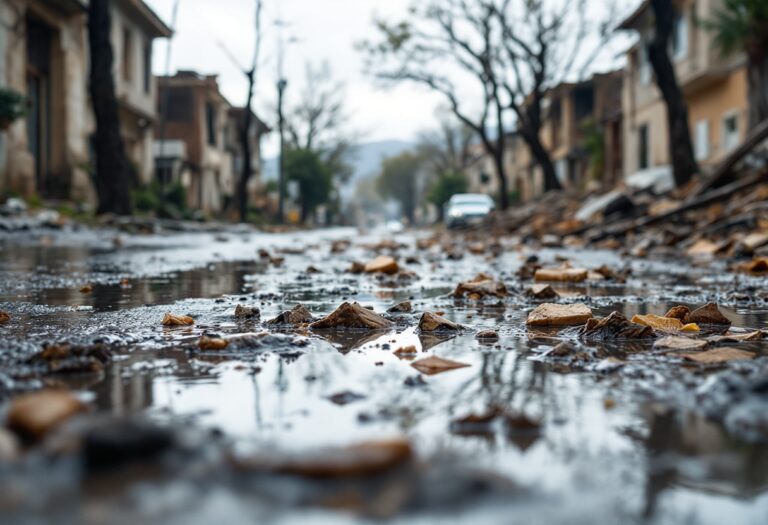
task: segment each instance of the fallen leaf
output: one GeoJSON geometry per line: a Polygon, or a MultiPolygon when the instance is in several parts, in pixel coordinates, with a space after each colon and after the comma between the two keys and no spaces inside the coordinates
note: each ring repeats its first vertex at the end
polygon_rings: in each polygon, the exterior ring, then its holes
{"type": "Polygon", "coordinates": [[[583,304],[573,304],[565,305],[546,303],[538,306],[529,314],[527,319],[526,324],[530,326],[566,326],[583,324],[592,318],[592,312],[590,308],[583,304]]]}
{"type": "Polygon", "coordinates": [[[620,339],[641,339],[654,337],[653,328],[631,322],[620,312],[614,311],[608,316],[601,319],[592,318],[587,321],[580,334],[589,339],[599,339],[603,340],[620,339]]]}
{"type": "Polygon", "coordinates": [[[638,324],[644,325],[663,332],[676,332],[681,331],[684,325],[679,319],[659,316],[653,314],[639,315],[633,315],[631,322],[638,324]]]}
{"type": "Polygon", "coordinates": [[[447,371],[472,366],[468,364],[445,359],[435,356],[431,356],[414,362],[410,365],[426,375],[432,375],[447,371]]]}
{"type": "Polygon", "coordinates": [[[681,355],[684,359],[702,364],[720,364],[735,360],[747,360],[752,359],[756,356],[753,353],[729,347],[721,347],[699,353],[681,355]]]}
{"type": "Polygon", "coordinates": [[[674,350],[700,350],[704,348],[708,345],[708,341],[694,339],[686,337],[674,336],[667,336],[655,342],[654,348],[658,348],[674,350]]]}
{"type": "Polygon", "coordinates": [[[202,336],[199,341],[198,345],[201,350],[223,350],[228,346],[229,342],[225,339],[206,336],[202,336]]]}
{"type": "Polygon", "coordinates": [[[586,269],[564,268],[557,268],[553,269],[537,269],[534,275],[535,281],[542,282],[542,281],[559,282],[581,282],[586,280],[588,276],[588,272],[586,269]]]}
{"type": "Polygon", "coordinates": [[[729,332],[723,335],[713,335],[707,339],[711,342],[717,343],[724,342],[741,342],[758,341],[762,340],[763,336],[761,331],[758,330],[750,332],[740,333],[729,332]]]}
{"type": "Polygon", "coordinates": [[[162,324],[166,326],[188,326],[194,324],[194,319],[188,316],[182,315],[176,315],[169,313],[165,313],[162,324]]]}
{"type": "Polygon", "coordinates": [[[75,415],[87,410],[87,406],[70,392],[66,390],[51,389],[24,395],[16,398],[12,401],[6,418],[8,427],[23,436],[38,440],[50,431],[75,415]]]}

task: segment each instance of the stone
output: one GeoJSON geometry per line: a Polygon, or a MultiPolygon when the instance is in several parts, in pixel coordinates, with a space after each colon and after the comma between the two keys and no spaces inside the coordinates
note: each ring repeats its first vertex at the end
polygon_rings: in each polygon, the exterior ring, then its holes
{"type": "Polygon", "coordinates": [[[565,305],[549,303],[544,303],[535,308],[529,315],[527,319],[526,324],[530,326],[568,326],[584,324],[592,317],[592,312],[590,308],[583,304],[571,304],[565,305]]]}
{"type": "Polygon", "coordinates": [[[27,438],[38,440],[57,427],[74,416],[87,410],[87,406],[69,391],[60,389],[51,389],[23,395],[12,400],[6,419],[8,428],[27,438]]]}
{"type": "Polygon", "coordinates": [[[312,322],[314,319],[311,313],[302,305],[297,305],[289,311],[284,311],[276,317],[266,322],[267,325],[276,326],[295,326],[312,322]]]}
{"type": "Polygon", "coordinates": [[[246,306],[238,304],[235,309],[234,316],[238,318],[255,319],[259,320],[260,316],[260,309],[257,307],[246,306]]]}
{"type": "Polygon", "coordinates": [[[543,269],[537,269],[534,275],[535,282],[582,282],[586,280],[589,272],[585,269],[567,268],[543,269]]]}
{"type": "Polygon", "coordinates": [[[226,348],[229,343],[226,339],[206,336],[204,335],[199,339],[198,345],[201,350],[222,350],[226,348]]]}
{"type": "Polygon", "coordinates": [[[685,359],[701,364],[708,365],[720,364],[735,360],[747,360],[755,358],[755,354],[739,349],[727,347],[722,347],[693,354],[685,354],[681,356],[685,359]]]}
{"type": "Polygon", "coordinates": [[[433,375],[447,371],[471,366],[468,364],[441,358],[436,356],[431,356],[414,362],[410,365],[420,372],[427,375],[433,375]]]}
{"type": "Polygon", "coordinates": [[[193,325],[194,321],[191,317],[183,315],[176,315],[166,312],[161,323],[165,326],[186,326],[193,325]]]}
{"type": "Polygon", "coordinates": [[[490,277],[484,274],[480,274],[473,279],[469,281],[461,283],[457,286],[454,292],[454,296],[459,298],[467,296],[471,299],[480,299],[488,296],[502,298],[506,297],[508,294],[506,287],[502,282],[494,280],[490,277]]]}
{"type": "Polygon", "coordinates": [[[554,299],[560,296],[550,284],[534,284],[528,288],[525,292],[527,296],[537,299],[554,299]]]}
{"type": "Polygon", "coordinates": [[[403,301],[389,308],[386,312],[393,313],[408,313],[412,312],[412,303],[409,301],[403,301]]]}
{"type": "Polygon", "coordinates": [[[419,329],[423,332],[450,331],[458,331],[464,328],[460,325],[448,320],[437,314],[432,312],[424,312],[421,317],[419,323],[419,329]]]}
{"type": "Polygon", "coordinates": [[[378,273],[393,274],[398,273],[399,267],[394,257],[382,255],[377,257],[365,265],[364,270],[367,273],[378,273]]]}
{"type": "Polygon", "coordinates": [[[341,305],[333,312],[324,318],[310,324],[310,328],[315,329],[347,328],[364,329],[372,330],[377,329],[382,329],[391,327],[393,323],[380,315],[362,306],[358,303],[352,303],[346,302],[341,305]]]}
{"type": "Polygon", "coordinates": [[[497,340],[499,339],[499,335],[496,331],[490,330],[487,330],[476,333],[476,338],[482,340],[497,340]]]}
{"type": "Polygon", "coordinates": [[[709,303],[693,311],[692,311],[685,321],[687,323],[731,325],[731,321],[726,317],[724,316],[715,303],[709,303]]]}
{"type": "Polygon", "coordinates": [[[10,316],[7,312],[3,311],[0,310],[0,323],[5,323],[9,322],[11,318],[10,316]]]}
{"type": "Polygon", "coordinates": [[[614,311],[608,316],[601,319],[592,318],[588,320],[586,324],[581,331],[581,335],[589,339],[642,339],[654,337],[654,333],[652,328],[630,322],[624,315],[619,312],[614,311]]]}
{"type": "Polygon", "coordinates": [[[679,305],[671,308],[664,316],[664,317],[676,319],[680,320],[681,322],[685,322],[685,319],[690,315],[690,310],[687,306],[679,305]]]}

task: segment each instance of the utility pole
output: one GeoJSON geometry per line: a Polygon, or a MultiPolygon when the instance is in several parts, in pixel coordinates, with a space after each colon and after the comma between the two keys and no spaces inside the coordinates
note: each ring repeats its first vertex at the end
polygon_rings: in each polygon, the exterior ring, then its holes
{"type": "MultiPolygon", "coordinates": [[[[167,83],[160,101],[159,150],[157,158],[165,163],[166,127],[170,88],[170,75],[171,53],[172,40],[174,35],[172,34],[167,40],[165,63],[165,77],[164,81],[167,83]]],[[[160,193],[159,197],[161,208],[165,208],[165,198],[166,190],[165,181],[163,175],[157,172],[157,166],[155,166],[156,173],[160,187],[160,193]]],[[[173,5],[171,21],[171,30],[175,33],[179,4],[179,0],[176,0],[173,5]]],[[[169,171],[171,182],[173,177],[173,163],[171,163],[169,171]]]]}
{"type": "Polygon", "coordinates": [[[278,174],[278,222],[282,223],[284,220],[285,177],[284,170],[284,145],[285,147],[284,135],[283,94],[287,85],[287,80],[281,77],[277,81],[278,97],[278,119],[280,147],[279,153],[278,174]]]}

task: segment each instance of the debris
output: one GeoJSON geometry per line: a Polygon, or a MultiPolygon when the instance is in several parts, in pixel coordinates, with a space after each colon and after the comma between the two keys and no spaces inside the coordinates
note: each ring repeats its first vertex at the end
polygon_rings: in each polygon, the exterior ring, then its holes
{"type": "Polygon", "coordinates": [[[399,267],[395,259],[390,256],[381,255],[366,264],[363,270],[367,273],[383,273],[392,275],[398,272],[399,267]]]}
{"type": "Polygon", "coordinates": [[[291,310],[283,312],[276,317],[266,322],[267,325],[276,326],[295,326],[312,322],[314,319],[312,315],[304,306],[299,304],[293,307],[291,310]]]}
{"type": "Polygon", "coordinates": [[[92,293],[93,289],[93,288],[91,284],[87,284],[83,286],[82,286],[79,291],[83,294],[88,294],[92,293]]]}
{"type": "Polygon", "coordinates": [[[690,315],[690,309],[686,306],[679,305],[672,308],[663,316],[669,318],[677,319],[684,323],[686,318],[690,315]]]}
{"type": "Polygon", "coordinates": [[[193,325],[194,321],[191,317],[184,315],[176,315],[166,312],[161,323],[166,326],[186,326],[193,325]]]}
{"type": "Polygon", "coordinates": [[[418,353],[416,346],[412,345],[401,347],[392,352],[399,357],[408,356],[412,357],[418,353]]]}
{"type": "Polygon", "coordinates": [[[710,336],[707,340],[714,343],[733,342],[745,342],[758,341],[762,340],[763,336],[762,332],[758,330],[749,332],[737,333],[729,332],[723,335],[716,335],[710,336]]]}
{"type": "Polygon", "coordinates": [[[389,313],[408,313],[412,312],[412,305],[410,301],[403,301],[391,307],[386,311],[389,313]]]}
{"type": "Polygon", "coordinates": [[[527,296],[537,299],[554,299],[560,296],[550,284],[533,284],[525,292],[527,296]]]}
{"type": "Polygon", "coordinates": [[[423,332],[452,331],[458,331],[464,328],[460,325],[448,320],[435,313],[429,312],[424,312],[421,317],[419,323],[419,329],[423,332]]]}
{"type": "Polygon", "coordinates": [[[373,312],[357,303],[350,303],[346,302],[341,305],[333,312],[324,318],[314,322],[309,327],[313,329],[346,328],[373,329],[381,329],[390,327],[393,323],[380,315],[373,312]]]}
{"type": "Polygon", "coordinates": [[[659,331],[671,333],[682,331],[685,325],[678,318],[665,317],[652,314],[647,314],[643,315],[637,314],[633,316],[631,321],[634,323],[650,327],[659,331]]]}
{"type": "Polygon", "coordinates": [[[684,359],[701,364],[720,364],[735,360],[747,360],[755,358],[755,354],[746,351],[728,347],[721,347],[699,353],[681,355],[684,359]]]}
{"type": "Polygon", "coordinates": [[[360,274],[365,272],[365,267],[367,266],[362,263],[356,261],[352,261],[350,268],[346,271],[349,273],[356,274],[360,274]]]}
{"type": "Polygon", "coordinates": [[[709,303],[697,309],[690,313],[684,322],[688,323],[711,324],[730,325],[731,321],[726,317],[724,316],[715,303],[709,303]]]}
{"type": "Polygon", "coordinates": [[[487,330],[477,333],[476,338],[481,340],[485,339],[486,340],[498,340],[499,336],[498,332],[491,330],[487,330]]]}
{"type": "Polygon", "coordinates": [[[688,256],[713,256],[720,250],[721,246],[718,244],[706,239],[700,239],[690,246],[686,252],[688,256]]]}
{"type": "Polygon", "coordinates": [[[75,373],[88,373],[101,372],[104,365],[111,360],[111,350],[102,343],[98,343],[87,345],[71,344],[67,342],[61,342],[52,344],[44,343],[42,351],[34,355],[29,359],[29,363],[45,363],[48,373],[56,374],[75,373]]]}
{"type": "Polygon", "coordinates": [[[631,322],[620,312],[614,311],[608,316],[601,319],[592,318],[587,321],[581,332],[582,336],[589,339],[599,339],[603,340],[622,339],[638,339],[651,338],[655,335],[652,328],[631,322]]]}
{"type": "Polygon", "coordinates": [[[343,406],[366,398],[366,396],[361,394],[356,393],[351,391],[342,391],[344,392],[339,392],[327,397],[333,403],[337,405],[343,406]]]}
{"type": "Polygon", "coordinates": [[[445,359],[435,356],[431,356],[429,357],[412,362],[411,365],[420,372],[427,375],[434,375],[442,372],[472,366],[468,364],[445,359]]]}
{"type": "Polygon", "coordinates": [[[5,323],[9,322],[11,318],[9,314],[7,312],[0,310],[0,323],[5,323]]]}
{"type": "Polygon", "coordinates": [[[493,280],[490,276],[483,274],[478,274],[474,279],[459,284],[456,288],[453,295],[460,298],[466,296],[474,301],[488,296],[503,298],[508,295],[506,287],[502,282],[493,280]]]}
{"type": "Polygon", "coordinates": [[[586,280],[588,276],[588,272],[586,269],[566,268],[542,269],[535,270],[534,279],[539,282],[545,281],[554,282],[582,282],[586,280]]]}
{"type": "Polygon", "coordinates": [[[12,430],[25,437],[37,440],[41,438],[50,431],[72,417],[87,410],[87,406],[70,392],[66,390],[50,389],[20,396],[12,400],[7,416],[7,426],[12,430]]]}
{"type": "Polygon", "coordinates": [[[350,247],[351,243],[349,240],[336,240],[331,243],[331,253],[341,253],[346,251],[350,247]]]}
{"type": "Polygon", "coordinates": [[[203,335],[199,340],[198,345],[201,350],[222,350],[226,348],[229,343],[226,339],[214,337],[211,337],[203,335]]]}
{"type": "Polygon", "coordinates": [[[535,308],[528,316],[526,324],[530,326],[564,326],[584,324],[592,317],[592,312],[590,308],[583,304],[571,304],[565,305],[549,303],[544,303],[535,308]]]}
{"type": "Polygon", "coordinates": [[[656,348],[674,350],[700,350],[708,346],[708,342],[704,340],[699,340],[686,337],[676,336],[667,336],[655,342],[654,347],[656,348]]]}
{"type": "Polygon", "coordinates": [[[625,273],[620,273],[610,268],[606,265],[603,265],[592,271],[599,275],[608,280],[615,281],[619,283],[623,283],[626,282],[626,277],[625,273]]]}
{"type": "Polygon", "coordinates": [[[257,307],[244,306],[239,304],[235,307],[234,316],[238,318],[259,319],[260,317],[260,309],[257,307]]]}

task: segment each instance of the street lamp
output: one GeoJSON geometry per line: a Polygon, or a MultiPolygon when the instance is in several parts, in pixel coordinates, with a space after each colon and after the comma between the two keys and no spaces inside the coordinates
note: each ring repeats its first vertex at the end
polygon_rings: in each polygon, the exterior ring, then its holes
{"type": "Polygon", "coordinates": [[[282,223],[284,219],[284,198],[285,190],[284,167],[284,126],[283,103],[283,95],[287,85],[287,79],[281,78],[277,81],[278,99],[278,119],[280,147],[279,151],[278,176],[278,222],[282,223]]]}

